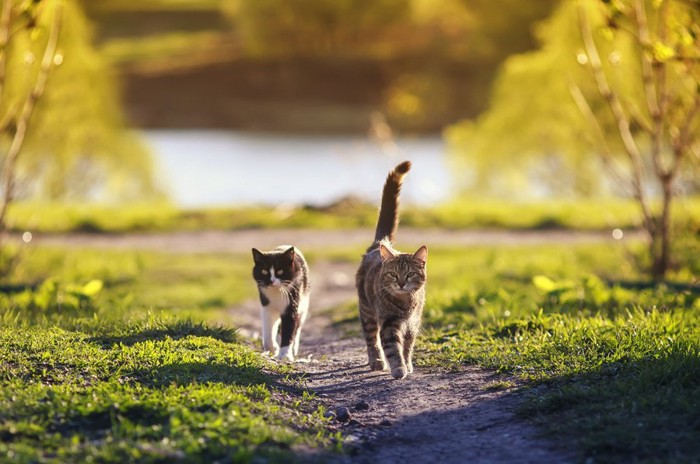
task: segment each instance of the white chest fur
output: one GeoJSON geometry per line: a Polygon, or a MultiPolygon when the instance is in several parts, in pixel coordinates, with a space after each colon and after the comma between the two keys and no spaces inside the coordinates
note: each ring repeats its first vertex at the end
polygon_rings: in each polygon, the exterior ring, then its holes
{"type": "Polygon", "coordinates": [[[260,289],[269,302],[269,304],[263,307],[272,313],[272,314],[281,315],[290,303],[289,299],[289,295],[287,291],[281,287],[271,286],[260,289]]]}

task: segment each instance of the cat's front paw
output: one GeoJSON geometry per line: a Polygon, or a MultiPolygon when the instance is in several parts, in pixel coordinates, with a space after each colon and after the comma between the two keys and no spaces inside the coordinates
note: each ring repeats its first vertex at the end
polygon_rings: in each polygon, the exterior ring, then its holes
{"type": "Polygon", "coordinates": [[[372,371],[382,371],[386,369],[386,364],[383,360],[379,359],[372,361],[369,364],[372,371]]]}
{"type": "Polygon", "coordinates": [[[414,368],[412,363],[407,363],[407,373],[413,373],[414,369],[414,368]]]}
{"type": "Polygon", "coordinates": [[[294,360],[294,355],[292,350],[288,347],[283,347],[281,348],[280,348],[279,352],[276,357],[276,359],[282,361],[293,362],[294,360]]]}
{"type": "Polygon", "coordinates": [[[405,367],[401,366],[400,367],[392,368],[391,370],[391,374],[394,379],[399,380],[405,378],[407,374],[407,370],[405,367]]]}
{"type": "Polygon", "coordinates": [[[279,351],[279,350],[280,349],[276,348],[272,350],[264,350],[262,351],[262,355],[265,356],[272,358],[277,358],[279,351]]]}

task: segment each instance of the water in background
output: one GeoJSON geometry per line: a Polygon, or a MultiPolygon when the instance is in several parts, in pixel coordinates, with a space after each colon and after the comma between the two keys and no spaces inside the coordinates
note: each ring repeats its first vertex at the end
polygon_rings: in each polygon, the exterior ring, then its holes
{"type": "Polygon", "coordinates": [[[374,142],[359,137],[345,136],[316,137],[260,134],[223,131],[157,131],[145,131],[144,136],[154,153],[162,184],[168,186],[171,197],[180,207],[220,206],[238,204],[302,204],[325,205],[350,194],[375,203],[379,200],[383,183],[388,171],[401,161],[407,159],[413,161],[413,167],[402,191],[402,200],[407,203],[430,204],[444,200],[452,193],[451,180],[443,142],[440,137],[407,138],[397,140],[398,151],[390,157],[374,142]]]}

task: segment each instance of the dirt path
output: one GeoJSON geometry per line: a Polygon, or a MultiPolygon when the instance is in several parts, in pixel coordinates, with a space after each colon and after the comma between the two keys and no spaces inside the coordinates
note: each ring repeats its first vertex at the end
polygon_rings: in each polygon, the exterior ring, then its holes
{"type": "MultiPolygon", "coordinates": [[[[573,454],[538,436],[538,429],[517,417],[514,412],[522,398],[512,390],[490,390],[487,386],[504,377],[476,367],[465,367],[459,372],[445,372],[437,369],[419,368],[405,380],[395,381],[386,373],[371,372],[368,368],[364,343],[359,336],[349,336],[332,324],[333,308],[355,299],[354,280],[355,264],[316,262],[312,270],[313,290],[310,316],[302,334],[301,355],[307,362],[296,362],[296,369],[306,374],[306,387],[314,390],[329,409],[341,413],[333,423],[345,435],[348,454],[337,458],[337,462],[378,463],[561,463],[574,462],[573,454]],[[342,418],[343,408],[347,408],[349,418],[342,418]]],[[[258,302],[251,301],[229,310],[233,321],[242,328],[244,334],[254,338],[259,336],[258,302]]]]}

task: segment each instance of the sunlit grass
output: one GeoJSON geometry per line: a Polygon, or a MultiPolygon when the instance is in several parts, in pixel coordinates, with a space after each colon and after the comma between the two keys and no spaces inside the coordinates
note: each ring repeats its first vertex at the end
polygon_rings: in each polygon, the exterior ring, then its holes
{"type": "Polygon", "coordinates": [[[104,287],[91,301],[90,311],[94,311],[100,317],[108,317],[112,314],[122,314],[166,311],[184,316],[196,316],[202,319],[207,313],[212,317],[221,316],[221,311],[256,295],[250,274],[249,255],[225,254],[200,254],[196,255],[157,253],[138,251],[80,249],[69,252],[59,248],[34,248],[27,248],[20,256],[21,263],[5,283],[6,287],[17,289],[28,288],[23,292],[10,294],[0,305],[6,307],[25,294],[43,294],[38,303],[33,305],[35,315],[54,317],[75,315],[64,302],[62,311],[56,311],[52,304],[67,299],[71,288],[83,286],[93,280],[101,281],[104,287]],[[47,283],[54,285],[47,289],[47,283]]]}
{"type": "MultiPolygon", "coordinates": [[[[377,210],[375,205],[357,202],[323,208],[297,207],[225,207],[182,210],[166,203],[121,206],[92,204],[14,203],[9,211],[9,224],[15,231],[48,232],[116,232],[149,231],[263,228],[305,228],[328,229],[371,227],[375,226],[377,210]]],[[[640,224],[640,214],[635,201],[616,199],[533,202],[516,203],[501,201],[465,199],[427,208],[405,205],[402,209],[402,226],[417,227],[461,229],[491,228],[508,229],[542,229],[551,228],[597,230],[638,228],[640,224]]],[[[684,227],[690,226],[697,228],[700,223],[700,197],[679,200],[673,213],[675,222],[684,227]]]]}
{"type": "Polygon", "coordinates": [[[58,459],[65,462],[127,462],[157,462],[176,460],[211,462],[218,460],[241,462],[260,460],[286,462],[294,458],[293,446],[324,447],[330,442],[324,428],[323,410],[303,400],[289,404],[277,388],[279,377],[262,371],[273,367],[249,348],[238,343],[224,331],[206,326],[185,326],[174,320],[127,321],[107,327],[92,327],[90,323],[80,329],[68,330],[58,328],[14,327],[0,329],[0,425],[0,455],[12,462],[38,462],[58,459]]]}
{"type": "Polygon", "coordinates": [[[324,449],[331,445],[332,433],[326,430],[322,407],[297,390],[299,386],[285,379],[291,368],[268,361],[239,337],[235,328],[202,319],[223,319],[222,310],[254,294],[247,255],[174,255],[126,251],[37,249],[25,255],[12,277],[4,283],[0,311],[0,456],[16,463],[48,461],[153,462],[180,460],[203,462],[224,461],[247,462],[258,460],[288,462],[295,459],[295,447],[324,449]]]}
{"type": "MultiPolygon", "coordinates": [[[[539,420],[555,440],[566,439],[580,446],[583,458],[593,458],[597,462],[691,462],[699,453],[696,412],[700,407],[700,291],[691,270],[679,268],[671,278],[677,283],[653,285],[625,258],[633,249],[604,245],[570,247],[556,245],[507,249],[431,250],[429,269],[429,290],[425,313],[425,332],[419,343],[418,364],[454,368],[464,364],[476,364],[514,375],[525,381],[527,399],[521,411],[525,418],[539,420]]],[[[686,263],[696,270],[700,255],[689,253],[686,263]]]]}
{"type": "MultiPolygon", "coordinates": [[[[0,311],[0,361],[7,376],[1,376],[0,414],[7,427],[0,430],[5,440],[0,450],[28,463],[56,454],[78,461],[91,456],[102,461],[176,459],[186,456],[202,460],[290,459],[296,446],[325,447],[332,441],[314,404],[298,412],[291,406],[302,398],[292,390],[282,395],[278,388],[286,388],[282,374],[243,344],[233,328],[212,322],[225,320],[225,309],[255,296],[248,255],[190,255],[119,251],[32,248],[9,280],[0,311]],[[105,284],[94,296],[85,290],[94,279],[105,284]]],[[[428,266],[429,281],[423,333],[419,340],[416,365],[456,369],[465,364],[479,364],[520,378],[485,385],[489,391],[524,385],[523,417],[540,421],[555,439],[575,443],[583,458],[592,457],[598,462],[617,462],[631,458],[639,462],[687,461],[700,452],[693,434],[697,426],[694,413],[700,406],[700,293],[695,285],[700,253],[695,234],[681,237],[684,253],[681,267],[672,271],[667,284],[651,285],[630,257],[643,253],[643,244],[622,242],[585,245],[442,247],[432,243],[428,266]]],[[[330,260],[356,263],[363,249],[340,247],[304,250],[311,262],[330,260]]],[[[349,336],[359,336],[355,303],[334,309],[332,319],[349,336]]]]}

